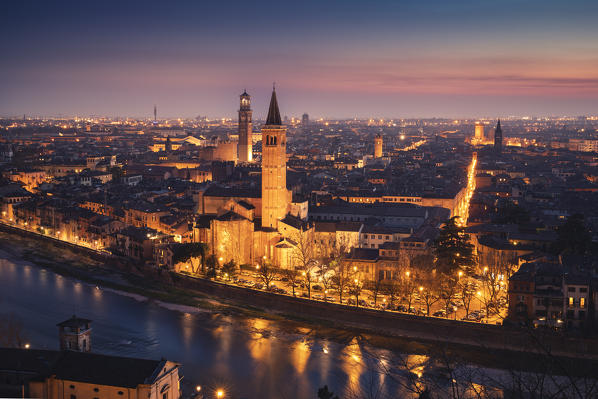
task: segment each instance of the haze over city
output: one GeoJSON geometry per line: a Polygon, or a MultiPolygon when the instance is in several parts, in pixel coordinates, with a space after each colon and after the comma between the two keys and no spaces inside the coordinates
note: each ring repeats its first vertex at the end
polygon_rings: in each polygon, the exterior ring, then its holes
{"type": "Polygon", "coordinates": [[[0,50],[4,56],[0,68],[0,115],[63,116],[116,116],[149,117],[155,103],[163,117],[234,117],[234,98],[243,87],[253,94],[257,118],[264,118],[271,82],[277,81],[286,116],[297,116],[306,111],[314,117],[341,118],[472,117],[572,115],[592,114],[598,107],[598,26],[595,22],[598,5],[595,1],[402,1],[206,2],[179,2],[172,4],[152,0],[141,2],[3,2],[0,50]]]}
{"type": "Polygon", "coordinates": [[[375,399],[598,399],[598,1],[481,0],[133,1],[56,1],[0,2],[0,378],[0,398],[87,399],[375,399]]]}

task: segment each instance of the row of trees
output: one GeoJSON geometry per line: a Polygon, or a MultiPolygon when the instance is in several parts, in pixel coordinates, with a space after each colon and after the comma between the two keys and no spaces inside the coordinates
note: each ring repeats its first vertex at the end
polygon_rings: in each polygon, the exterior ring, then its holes
{"type": "MultiPolygon", "coordinates": [[[[279,269],[264,257],[255,266],[245,265],[254,271],[266,290],[272,286],[275,280],[282,279],[286,280],[292,295],[297,296],[299,286],[306,290],[307,297],[311,298],[315,284],[322,289],[324,300],[335,294],[341,303],[352,297],[357,305],[366,292],[376,306],[381,295],[387,296],[390,308],[395,308],[398,302],[405,304],[408,309],[417,303],[429,313],[434,304],[441,302],[447,314],[451,313],[456,299],[460,298],[468,314],[476,297],[489,313],[490,308],[496,303],[505,284],[508,266],[500,262],[478,270],[478,263],[468,234],[457,223],[458,217],[453,217],[445,223],[433,245],[434,257],[423,256],[410,262],[406,261],[399,265],[392,280],[382,280],[364,281],[356,267],[347,259],[348,245],[341,244],[328,249],[328,257],[323,258],[315,244],[310,230],[301,230],[292,237],[295,245],[291,257],[291,268],[279,269]],[[478,281],[470,278],[480,272],[478,281]]],[[[212,278],[219,276],[226,280],[233,279],[240,269],[234,260],[221,264],[223,260],[210,253],[206,243],[182,245],[175,255],[174,262],[190,262],[193,273],[212,278]]]]}

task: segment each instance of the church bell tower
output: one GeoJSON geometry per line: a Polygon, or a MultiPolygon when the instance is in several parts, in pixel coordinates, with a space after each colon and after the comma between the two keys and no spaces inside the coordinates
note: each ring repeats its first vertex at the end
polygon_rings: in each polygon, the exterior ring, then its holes
{"type": "Polygon", "coordinates": [[[241,162],[248,162],[252,161],[252,111],[250,105],[251,99],[245,90],[240,96],[240,104],[238,125],[239,129],[238,134],[239,138],[238,145],[238,160],[241,162]]]}
{"type": "Polygon", "coordinates": [[[278,220],[282,219],[286,216],[288,209],[288,192],[286,186],[286,127],[282,123],[278,106],[275,89],[273,89],[267,119],[265,124],[262,128],[262,227],[276,229],[278,220]]]}

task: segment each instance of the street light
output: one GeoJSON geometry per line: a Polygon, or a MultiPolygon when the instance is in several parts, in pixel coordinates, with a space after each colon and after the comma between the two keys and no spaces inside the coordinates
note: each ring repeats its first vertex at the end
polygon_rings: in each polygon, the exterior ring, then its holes
{"type": "Polygon", "coordinates": [[[195,387],[196,391],[196,392],[200,392],[202,388],[200,385],[198,385],[195,387]]]}
{"type": "Polygon", "coordinates": [[[216,392],[216,397],[219,398],[223,398],[224,396],[224,391],[222,389],[218,389],[216,392]]]}
{"type": "Polygon", "coordinates": [[[405,273],[408,279],[410,276],[410,271],[406,271],[406,273],[405,273]]]}

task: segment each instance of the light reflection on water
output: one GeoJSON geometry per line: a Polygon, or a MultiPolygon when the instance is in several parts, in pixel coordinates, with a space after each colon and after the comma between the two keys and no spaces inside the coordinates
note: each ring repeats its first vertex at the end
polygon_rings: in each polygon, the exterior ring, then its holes
{"type": "Polygon", "coordinates": [[[92,349],[102,353],[158,359],[164,357],[182,363],[187,388],[200,384],[206,388],[225,387],[232,397],[277,397],[294,398],[315,397],[318,388],[327,385],[342,397],[361,390],[364,386],[371,385],[385,393],[401,391],[381,370],[400,366],[416,374],[427,373],[428,356],[412,355],[406,357],[404,367],[392,352],[367,348],[355,337],[343,343],[332,338],[321,338],[310,329],[264,319],[208,313],[191,308],[180,311],[166,309],[154,301],[120,294],[54,274],[53,272],[0,259],[0,313],[13,312],[21,318],[33,347],[56,349],[58,345],[56,323],[71,316],[74,311],[79,315],[93,320],[92,349]]]}

